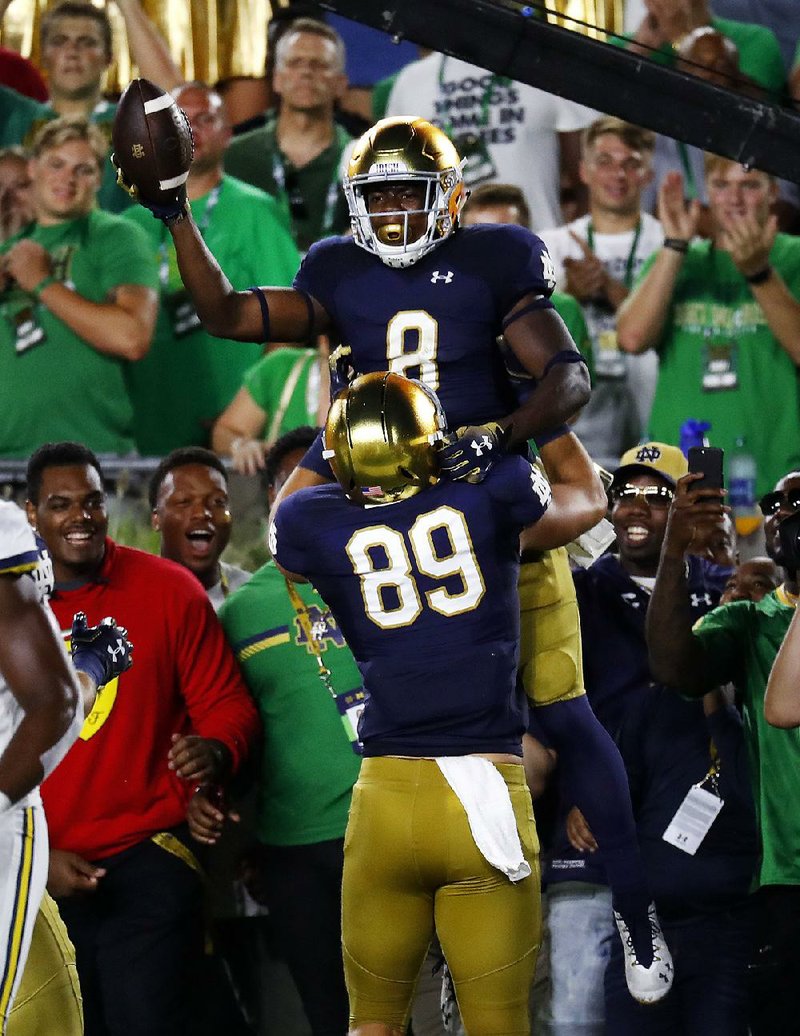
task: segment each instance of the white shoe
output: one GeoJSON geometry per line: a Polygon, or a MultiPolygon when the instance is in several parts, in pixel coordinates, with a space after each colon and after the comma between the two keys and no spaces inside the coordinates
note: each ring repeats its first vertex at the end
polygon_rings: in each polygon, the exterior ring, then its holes
{"type": "Polygon", "coordinates": [[[672,985],[674,972],[672,959],[661,929],[655,909],[655,905],[651,903],[648,910],[653,952],[652,964],[646,968],[638,962],[630,933],[627,926],[619,913],[614,912],[615,921],[623,944],[625,963],[625,977],[629,992],[634,999],[643,1004],[652,1004],[663,998],[669,991],[672,985]]]}

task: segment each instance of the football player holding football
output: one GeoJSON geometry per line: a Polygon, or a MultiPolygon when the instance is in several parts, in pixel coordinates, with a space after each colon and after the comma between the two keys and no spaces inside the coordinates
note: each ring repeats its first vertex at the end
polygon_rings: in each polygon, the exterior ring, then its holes
{"type": "MultiPolygon", "coordinates": [[[[440,472],[445,479],[478,483],[504,451],[523,450],[531,437],[540,447],[568,431],[565,424],[589,399],[589,377],[581,356],[548,298],[555,285],[551,260],[542,241],[526,229],[509,225],[457,226],[465,195],[459,156],[446,134],[426,121],[412,116],[381,120],[355,144],[344,181],[353,236],[318,241],[308,253],[291,289],[256,288],[236,293],[206,247],[185,203],[149,206],[172,230],[182,278],[207,329],[226,338],[262,341],[308,341],[323,331],[340,345],[333,355],[359,373],[388,369],[416,377],[438,394],[450,431],[440,449],[440,472]],[[506,358],[498,342],[501,337],[510,354],[506,358]]],[[[616,748],[589,708],[583,687],[577,607],[566,552],[558,550],[534,556],[521,573],[521,681],[539,710],[537,716],[558,754],[566,790],[587,818],[603,851],[622,936],[629,948],[629,980],[633,995],[646,1002],[661,998],[670,988],[662,964],[668,953],[650,911],[650,899],[639,857],[625,771],[616,748]]],[[[319,442],[285,485],[278,503],[297,489],[331,480],[319,442]]],[[[575,510],[564,543],[593,525],[602,490],[598,479],[583,497],[583,516],[575,510]]]]}

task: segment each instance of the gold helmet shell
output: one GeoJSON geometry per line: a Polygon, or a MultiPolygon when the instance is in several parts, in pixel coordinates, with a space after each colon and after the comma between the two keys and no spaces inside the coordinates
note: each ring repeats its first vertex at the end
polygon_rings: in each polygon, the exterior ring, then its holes
{"type": "Polygon", "coordinates": [[[335,475],[348,497],[360,505],[392,503],[412,496],[438,481],[439,464],[434,444],[442,438],[446,425],[444,414],[436,395],[422,383],[391,372],[375,372],[358,377],[335,398],[329,411],[324,431],[325,451],[335,475]]]}
{"type": "Polygon", "coordinates": [[[466,196],[462,173],[462,161],[455,147],[443,131],[426,120],[414,115],[382,119],[356,141],[343,182],[355,243],[376,255],[390,267],[403,268],[412,265],[442,242],[455,230],[466,196]],[[368,211],[367,192],[370,185],[409,182],[425,185],[426,195],[422,210],[427,216],[427,225],[423,235],[409,241],[408,211],[397,210],[397,223],[385,224],[376,232],[368,211]]]}

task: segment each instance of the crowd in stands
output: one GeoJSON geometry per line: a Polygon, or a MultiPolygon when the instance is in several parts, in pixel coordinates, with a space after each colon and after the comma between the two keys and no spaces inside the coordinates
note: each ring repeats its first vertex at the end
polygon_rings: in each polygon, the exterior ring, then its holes
{"type": "MultiPolygon", "coordinates": [[[[348,811],[360,764],[357,723],[364,699],[358,667],[329,608],[311,584],[292,587],[272,560],[252,573],[221,560],[232,530],[229,478],[252,480],[265,515],[326,421],[339,342],[331,292],[329,333],[316,335],[310,295],[308,336],[273,337],[263,296],[263,342],[234,325],[212,335],[188,286],[170,229],[117,186],[109,154],[116,100],[102,93],[112,45],[107,13],[90,2],[63,0],[41,19],[41,68],[0,47],[0,460],[25,463],[27,514],[55,571],[54,612],[67,631],[75,611],[115,615],[135,643],[135,666],[100,692],[75,747],[41,787],[52,847],[48,886],[75,947],[87,1036],[278,1032],[259,983],[274,948],[286,963],[304,1011],[297,1033],[285,1022],[281,1036],[345,1036],[349,1015],[341,948],[341,882],[348,811]],[[161,559],[109,539],[103,464],[150,457],[149,505],[161,559]]],[[[800,555],[782,524],[800,511],[800,197],[795,184],[439,53],[424,52],[372,91],[373,118],[416,115],[444,129],[461,156],[468,194],[459,225],[513,224],[541,237],[554,310],[591,375],[591,397],[570,425],[590,456],[611,472],[607,540],[588,566],[575,565],[568,593],[553,575],[553,601],[576,596],[583,644],[574,665],[598,722],[617,746],[627,776],[642,866],[674,964],[672,991],[647,1007],[631,997],[612,893],[613,858],[573,799],[561,742],[533,716],[526,740],[526,774],[540,824],[545,937],[531,1003],[533,1031],[558,1036],[772,1036],[800,1032],[800,995],[793,969],[800,924],[800,709],[792,695],[800,555]],[[693,487],[684,451],[690,423],[709,444],[753,462],[750,491],[764,514],[757,542],[699,536],[719,516],[693,487]]],[[[352,232],[342,176],[365,119],[341,113],[348,86],[344,40],[317,12],[280,17],[268,60],[274,108],[232,126],[220,87],[186,80],[137,0],[116,0],[139,72],[170,91],[190,121],[195,151],[185,190],[195,228],[234,291],[308,284],[307,254],[317,241],[352,232]]],[[[773,28],[737,19],[743,4],[691,0],[645,0],[642,23],[614,44],[769,104],[800,104],[800,30],[794,64],[787,68],[773,28]]],[[[434,943],[422,971],[408,1031],[415,1036],[443,1036],[439,999],[442,952],[434,943]]],[[[24,1007],[47,958],[41,921],[7,1026],[8,1036],[30,1033],[24,1007]]],[[[417,312],[408,326],[423,355],[427,328],[417,312]]],[[[400,362],[404,373],[421,377],[424,357],[400,362]]],[[[77,1036],[83,1022],[64,1020],[66,1036],[77,1036]]]]}

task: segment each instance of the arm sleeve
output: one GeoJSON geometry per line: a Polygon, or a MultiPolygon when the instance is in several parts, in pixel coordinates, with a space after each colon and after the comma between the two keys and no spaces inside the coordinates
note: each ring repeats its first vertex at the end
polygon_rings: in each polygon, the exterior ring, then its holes
{"type": "Polygon", "coordinates": [[[270,551],[275,561],[286,571],[307,577],[311,564],[309,557],[309,547],[314,535],[304,534],[305,520],[305,510],[302,500],[307,497],[307,492],[302,490],[282,501],[274,518],[270,522],[268,535],[270,551]]]}
{"type": "Polygon", "coordinates": [[[501,314],[505,317],[517,302],[526,295],[533,294],[541,296],[541,308],[553,308],[549,300],[555,286],[555,270],[545,243],[536,235],[524,228],[505,224],[503,231],[502,248],[497,250],[498,261],[495,275],[498,288],[498,298],[501,314]]]}
{"type": "Polygon", "coordinates": [[[509,455],[491,470],[485,485],[497,505],[496,512],[501,522],[524,526],[536,522],[546,511],[552,499],[551,489],[546,479],[539,470],[526,459],[516,455],[509,455]]]}
{"type": "Polygon", "coordinates": [[[315,299],[326,311],[334,324],[338,324],[334,296],[336,281],[334,273],[341,244],[338,238],[328,238],[313,244],[302,261],[293,283],[294,288],[305,293],[315,299]]]}
{"type": "MultiPolygon", "coordinates": [[[[321,429],[316,438],[300,462],[300,466],[314,472],[320,476],[330,481],[335,481],[332,470],[328,461],[323,456],[324,445],[323,432],[321,429]]],[[[295,569],[288,569],[292,571],[298,571],[295,569]]]]}
{"type": "Polygon", "coordinates": [[[221,625],[204,591],[198,586],[198,593],[186,593],[178,619],[177,663],[181,689],[194,730],[202,737],[219,740],[229,749],[232,759],[232,773],[238,772],[259,732],[260,724],[256,708],[239,671],[221,625]]]}

